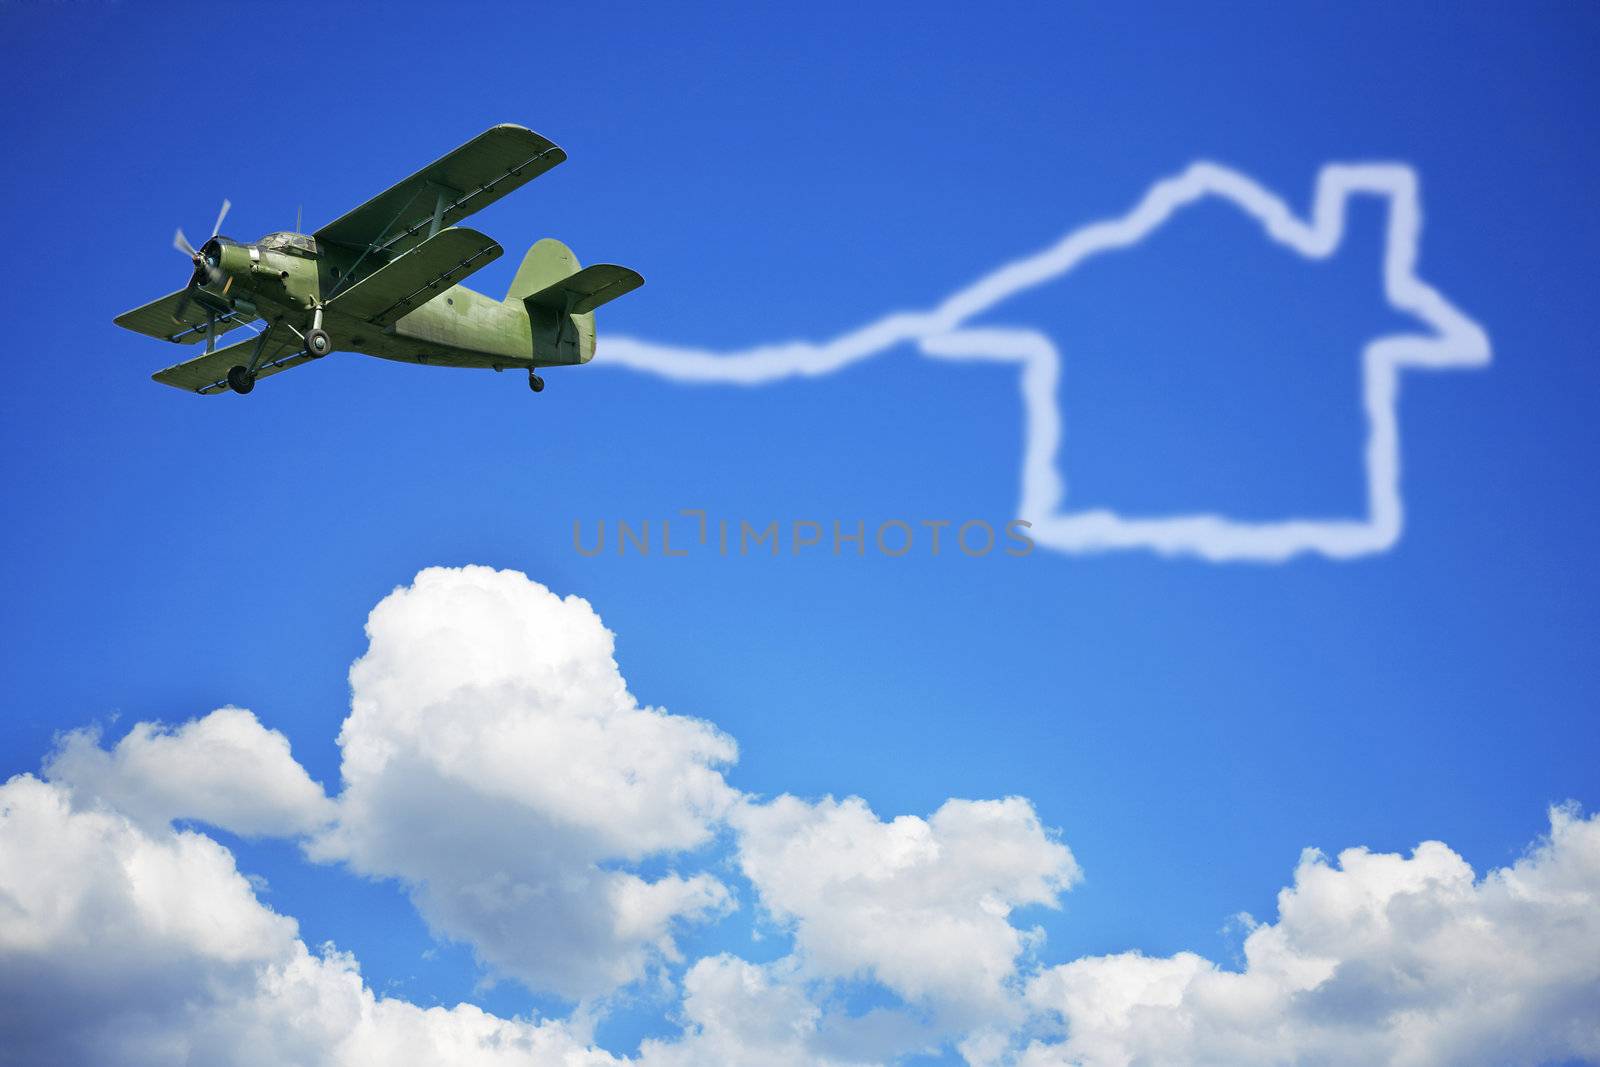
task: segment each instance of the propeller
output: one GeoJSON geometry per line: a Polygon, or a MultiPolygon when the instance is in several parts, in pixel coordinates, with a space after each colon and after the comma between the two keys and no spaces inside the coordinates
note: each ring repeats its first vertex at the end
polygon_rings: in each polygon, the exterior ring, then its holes
{"type": "Polygon", "coordinates": [[[194,265],[194,273],[173,313],[180,322],[194,289],[204,283],[217,284],[223,280],[223,273],[220,267],[220,246],[215,243],[223,222],[231,207],[231,201],[224,198],[211,235],[199,250],[195,249],[185,235],[181,227],[176,230],[173,244],[175,249],[190,258],[194,265]]]}

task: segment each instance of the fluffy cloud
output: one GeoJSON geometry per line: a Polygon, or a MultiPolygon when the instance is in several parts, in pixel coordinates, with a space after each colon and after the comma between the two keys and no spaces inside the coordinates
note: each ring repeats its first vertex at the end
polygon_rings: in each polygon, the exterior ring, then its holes
{"type": "Polygon", "coordinates": [[[1230,973],[1191,953],[1159,960],[1132,954],[1083,959],[1049,969],[1031,980],[1028,1000],[1065,1024],[1065,1041],[1033,1044],[1019,1060],[1023,1066],[1123,1067],[1138,1064],[1391,1064],[1409,1067],[1503,1067],[1600,1058],[1600,819],[1556,808],[1549,837],[1524,858],[1477,881],[1466,861],[1440,842],[1423,843],[1408,857],[1348,849],[1333,864],[1314,851],[1303,856],[1292,885],[1279,894],[1277,923],[1257,926],[1244,942],[1245,969],[1230,973]]]}
{"type": "Polygon", "coordinates": [[[755,887],[766,910],[794,931],[797,948],[812,973],[834,977],[871,976],[905,999],[931,1006],[965,1026],[1009,1014],[1014,998],[1009,988],[1027,937],[1008,920],[1013,909],[1029,904],[1056,906],[1060,893],[1080,877],[1071,852],[1042,827],[1031,804],[1022,798],[988,801],[948,800],[927,820],[909,815],[881,821],[860,797],[811,803],[787,795],[767,804],[746,804],[735,814],[741,870],[755,887]]]}
{"type": "Polygon", "coordinates": [[[196,819],[245,836],[290,836],[314,832],[333,817],[333,805],[292,756],[288,740],[278,731],[266,729],[250,711],[229,707],[173,729],[158,724],[138,723],[110,752],[100,748],[98,729],[78,729],[63,736],[43,769],[48,778],[71,785],[77,802],[114,809],[150,828],[159,828],[174,818],[196,819]]]}
{"type": "Polygon", "coordinates": [[[202,1063],[234,1067],[265,1067],[291,1063],[315,1067],[352,1067],[401,1062],[429,1067],[600,1067],[617,1061],[576,1041],[561,1023],[500,1020],[471,1006],[423,1009],[403,1001],[377,998],[363,984],[352,960],[336,953],[311,954],[299,940],[295,922],[260,905],[226,849],[199,833],[144,828],[115,813],[74,802],[70,788],[23,775],[0,786],[0,1060],[33,1065],[115,1063],[138,1067],[202,1063]]]}
{"type": "Polygon", "coordinates": [[[613,657],[613,637],[584,599],[557,596],[519,573],[470,567],[426,570],[377,605],[368,620],[369,651],[351,668],[352,709],[340,733],[343,787],[336,827],[313,845],[314,856],[342,860],[366,875],[401,878],[429,925],[441,935],[470,942],[484,961],[533,988],[586,999],[643,978],[653,961],[676,959],[673,926],[717,914],[731,904],[727,887],[706,872],[646,878],[623,868],[648,857],[673,856],[707,844],[736,797],[718,768],[736,758],[735,743],[708,723],[640,705],[629,692],[613,657]]]}
{"type": "Polygon", "coordinates": [[[341,730],[342,792],[331,802],[292,758],[286,738],[232,707],[174,729],[141,723],[109,751],[92,731],[66,735],[46,763],[47,782],[23,775],[0,787],[0,1057],[30,1063],[419,1064],[683,1067],[688,1064],[853,1067],[954,1044],[972,1064],[1016,1067],[1379,1063],[1423,1067],[1600,1058],[1600,820],[1555,810],[1549,838],[1518,863],[1480,878],[1447,846],[1428,842],[1408,857],[1355,851],[1303,858],[1272,922],[1252,929],[1239,972],[1187,953],[1159,959],[1129,953],[1041,967],[1033,956],[1043,934],[1018,928],[1017,908],[1052,907],[1080,875],[1072,856],[1024,799],[947,801],[928,817],[880,818],[861,800],[742,797],[722,776],[737,750],[713,725],[638,704],[613,661],[611,635],[584,600],[558,597],[519,574],[469,568],[427,570],[372,611],[369,650],[351,669],[352,709],[341,730]],[[599,999],[653,974],[680,991],[681,1036],[647,1039],[631,1062],[588,1046],[572,1023],[497,1018],[469,1005],[429,1009],[372,995],[351,958],[302,945],[294,921],[261,905],[221,844],[170,822],[188,818],[243,833],[301,837],[314,857],[402,883],[437,933],[469,942],[490,967],[540,990],[599,999]],[[719,953],[678,968],[678,928],[729,909],[742,892],[794,939],[792,953],[762,964],[719,953]]]}
{"type": "Polygon", "coordinates": [[[681,1034],[669,1040],[645,1040],[637,1061],[639,1067],[695,1067],[711,1063],[727,1067],[866,1067],[899,1062],[909,1053],[938,1051],[948,1036],[944,1030],[900,1006],[880,1006],[852,1013],[839,983],[809,977],[797,956],[757,965],[726,953],[701,959],[689,967],[682,980],[681,1034]]]}
{"type": "Polygon", "coordinates": [[[843,1062],[830,1059],[818,1050],[820,1010],[801,986],[773,965],[756,965],[725,954],[697,961],[682,978],[684,1034],[677,1040],[646,1040],[641,1049],[641,1067],[698,1067],[707,1063],[734,1067],[843,1067],[843,1062]]]}

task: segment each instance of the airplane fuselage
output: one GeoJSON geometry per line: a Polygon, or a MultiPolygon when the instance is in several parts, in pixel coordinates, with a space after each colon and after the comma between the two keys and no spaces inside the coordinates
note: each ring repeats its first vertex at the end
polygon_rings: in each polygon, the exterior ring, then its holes
{"type": "Polygon", "coordinates": [[[198,286],[195,299],[218,311],[253,312],[279,330],[286,324],[300,330],[316,306],[326,305],[323,323],[338,350],[353,351],[395,361],[432,365],[502,369],[560,365],[579,361],[553,347],[539,352],[528,308],[520,301],[496,299],[461,285],[449,287],[384,328],[342,313],[330,299],[380,268],[386,261],[298,234],[274,233],[251,245],[223,239],[219,244],[222,281],[198,286]]]}

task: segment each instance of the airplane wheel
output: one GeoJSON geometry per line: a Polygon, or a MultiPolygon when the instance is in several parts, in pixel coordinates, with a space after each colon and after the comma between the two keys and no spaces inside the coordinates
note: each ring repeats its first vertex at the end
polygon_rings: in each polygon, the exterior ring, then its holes
{"type": "Polygon", "coordinates": [[[240,395],[249,394],[255,385],[255,376],[249,373],[245,366],[235,366],[227,373],[227,382],[231,390],[240,395]]]}
{"type": "Polygon", "coordinates": [[[311,329],[304,335],[305,349],[312,358],[320,358],[331,352],[331,340],[328,334],[320,329],[311,329]]]}
{"type": "Polygon", "coordinates": [[[542,392],[545,387],[545,380],[535,372],[530,370],[529,379],[529,383],[530,389],[536,393],[542,392]]]}

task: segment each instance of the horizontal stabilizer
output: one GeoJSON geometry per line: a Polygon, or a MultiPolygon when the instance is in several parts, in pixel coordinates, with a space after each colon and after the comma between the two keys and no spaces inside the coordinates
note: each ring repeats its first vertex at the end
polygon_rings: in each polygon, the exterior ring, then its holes
{"type": "Polygon", "coordinates": [[[555,312],[576,315],[585,314],[641,286],[644,282],[642,276],[628,268],[611,264],[596,264],[570,275],[527,297],[526,303],[535,307],[555,312]]]}

